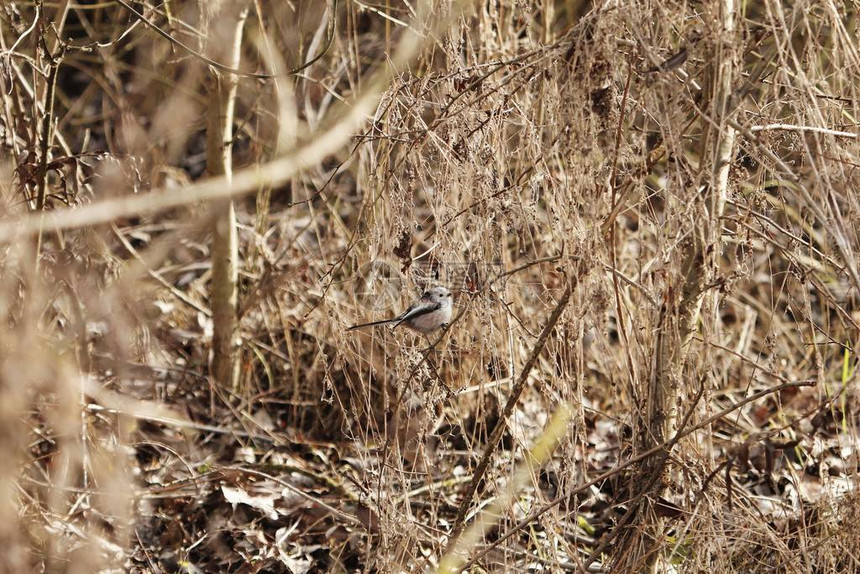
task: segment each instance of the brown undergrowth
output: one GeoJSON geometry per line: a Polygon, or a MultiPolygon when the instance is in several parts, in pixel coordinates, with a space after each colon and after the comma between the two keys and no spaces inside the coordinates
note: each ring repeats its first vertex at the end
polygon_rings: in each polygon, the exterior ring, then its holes
{"type": "Polygon", "coordinates": [[[849,3],[594,3],[554,0],[515,2],[249,2],[237,71],[209,59],[220,21],[200,18],[213,4],[181,1],[123,2],[6,2],[0,5],[0,397],[0,538],[3,572],[268,572],[530,571],[849,572],[860,569],[857,490],[858,190],[860,175],[857,7],[849,3]],[[213,204],[233,197],[238,243],[238,383],[213,383],[212,242],[213,204]],[[435,282],[455,291],[456,315],[446,330],[426,337],[388,327],[346,332],[347,326],[392,315],[435,282]],[[206,165],[213,87],[227,75],[236,81],[231,178],[206,165]]]}

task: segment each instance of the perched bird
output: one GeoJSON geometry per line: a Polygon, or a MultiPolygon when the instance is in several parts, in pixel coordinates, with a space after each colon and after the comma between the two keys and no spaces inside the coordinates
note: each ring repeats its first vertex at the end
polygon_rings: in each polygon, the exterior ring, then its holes
{"type": "Polygon", "coordinates": [[[453,304],[453,298],[449,290],[443,287],[436,287],[427,291],[402,313],[394,318],[357,325],[348,328],[347,331],[373,326],[390,324],[394,327],[401,325],[418,332],[427,334],[446,326],[452,318],[453,304]]]}

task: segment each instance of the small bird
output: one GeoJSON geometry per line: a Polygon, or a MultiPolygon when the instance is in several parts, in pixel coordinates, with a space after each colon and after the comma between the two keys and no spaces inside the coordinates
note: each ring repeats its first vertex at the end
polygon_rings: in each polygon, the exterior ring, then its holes
{"type": "Polygon", "coordinates": [[[453,305],[452,295],[448,289],[443,287],[436,287],[427,291],[402,313],[394,318],[357,325],[348,328],[347,331],[379,325],[391,324],[395,328],[400,325],[423,334],[427,334],[447,326],[452,317],[453,305]]]}

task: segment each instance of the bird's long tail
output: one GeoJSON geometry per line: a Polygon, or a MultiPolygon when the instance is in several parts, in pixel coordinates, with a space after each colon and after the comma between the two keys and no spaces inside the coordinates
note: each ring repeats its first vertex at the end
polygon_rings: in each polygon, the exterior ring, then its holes
{"type": "Polygon", "coordinates": [[[395,327],[403,321],[401,319],[395,318],[396,319],[381,320],[352,326],[346,329],[346,331],[352,331],[357,329],[375,326],[380,325],[393,324],[395,327]]]}

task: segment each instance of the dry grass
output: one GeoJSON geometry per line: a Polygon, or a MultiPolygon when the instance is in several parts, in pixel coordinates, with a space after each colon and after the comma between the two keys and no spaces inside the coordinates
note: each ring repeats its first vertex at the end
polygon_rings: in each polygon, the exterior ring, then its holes
{"type": "Polygon", "coordinates": [[[0,308],[5,326],[0,335],[0,535],[2,571],[278,572],[435,570],[440,564],[477,571],[851,572],[860,569],[857,478],[858,237],[860,172],[860,58],[855,3],[586,3],[556,0],[463,3],[381,1],[251,3],[240,67],[236,94],[232,181],[205,171],[208,90],[217,71],[186,48],[200,49],[200,3],[176,0],[165,3],[4,2],[0,7],[0,308]],[[235,198],[239,244],[240,382],[232,388],[211,384],[211,201],[235,198]],[[443,335],[425,338],[383,328],[346,333],[346,326],[392,314],[433,281],[456,291],[457,317],[443,335]],[[186,47],[171,43],[131,15],[130,5],[186,47]],[[317,57],[308,68],[267,77],[317,57]]]}

